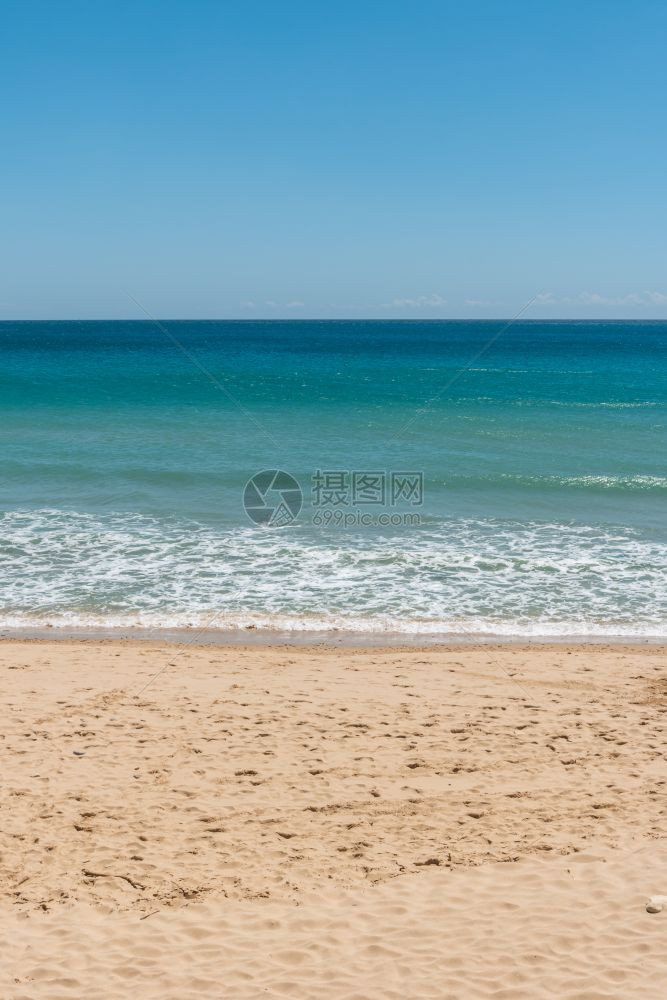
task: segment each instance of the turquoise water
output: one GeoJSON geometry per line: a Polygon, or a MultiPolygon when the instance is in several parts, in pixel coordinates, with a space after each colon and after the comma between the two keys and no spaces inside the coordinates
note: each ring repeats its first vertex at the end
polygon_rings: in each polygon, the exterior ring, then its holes
{"type": "Polygon", "coordinates": [[[164,330],[149,322],[1,322],[0,625],[219,627],[325,628],[478,634],[667,636],[667,323],[516,322],[478,358],[474,357],[504,325],[497,322],[164,322],[164,330]],[[304,496],[298,517],[281,527],[257,527],[242,505],[246,481],[261,470],[281,469],[297,478],[304,496]],[[406,497],[387,503],[354,504],[351,473],[384,473],[387,490],[393,473],[423,474],[422,504],[406,497]],[[350,473],[336,499],[316,507],[313,477],[317,471],[350,473]]]}

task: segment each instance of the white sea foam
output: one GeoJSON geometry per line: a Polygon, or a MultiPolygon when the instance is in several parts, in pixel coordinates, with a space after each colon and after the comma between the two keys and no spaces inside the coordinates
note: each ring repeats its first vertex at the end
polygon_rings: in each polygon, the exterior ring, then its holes
{"type": "Polygon", "coordinates": [[[545,487],[553,486],[627,490],[667,490],[667,477],[651,475],[590,475],[568,476],[521,476],[506,473],[499,476],[500,480],[514,482],[518,484],[545,487]]]}
{"type": "Polygon", "coordinates": [[[361,534],[340,530],[318,535],[304,528],[221,530],[176,518],[157,519],[134,514],[93,515],[46,510],[7,513],[0,523],[0,559],[3,565],[0,587],[0,624],[5,627],[51,626],[240,628],[250,624],[265,628],[311,630],[339,628],[353,631],[527,635],[590,635],[667,636],[667,545],[626,529],[574,524],[461,519],[406,531],[399,535],[361,534]]]}

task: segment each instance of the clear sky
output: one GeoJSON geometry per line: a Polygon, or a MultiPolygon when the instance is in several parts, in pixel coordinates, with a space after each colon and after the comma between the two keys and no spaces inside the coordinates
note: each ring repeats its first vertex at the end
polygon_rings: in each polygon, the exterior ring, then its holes
{"type": "Polygon", "coordinates": [[[2,95],[0,318],[128,318],[141,315],[130,295],[159,317],[510,317],[538,293],[526,317],[667,317],[667,5],[664,0],[291,0],[46,0],[3,0],[0,63],[2,95]]]}

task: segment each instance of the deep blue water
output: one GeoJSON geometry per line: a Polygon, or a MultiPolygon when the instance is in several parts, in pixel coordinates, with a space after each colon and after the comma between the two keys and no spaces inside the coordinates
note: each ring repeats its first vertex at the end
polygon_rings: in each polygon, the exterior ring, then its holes
{"type": "Polygon", "coordinates": [[[474,357],[503,326],[502,322],[164,322],[164,330],[148,322],[0,322],[0,513],[0,625],[245,625],[535,634],[667,635],[667,323],[519,322],[508,328],[478,359],[474,357]],[[281,527],[256,527],[243,508],[244,486],[253,474],[278,468],[293,475],[304,493],[298,517],[281,527]],[[423,476],[422,504],[414,494],[391,503],[391,484],[406,473],[423,476]],[[312,493],[316,471],[346,474],[339,489],[312,493]],[[353,496],[352,473],[372,475],[373,490],[353,496]],[[378,524],[382,514],[402,523],[378,524]]]}

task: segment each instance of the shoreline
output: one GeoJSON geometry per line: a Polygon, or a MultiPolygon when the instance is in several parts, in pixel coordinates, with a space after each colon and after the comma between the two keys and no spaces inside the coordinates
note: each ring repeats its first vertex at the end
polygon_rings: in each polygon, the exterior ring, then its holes
{"type": "Polygon", "coordinates": [[[230,629],[174,628],[149,628],[40,626],[32,628],[0,628],[0,644],[19,641],[50,642],[133,642],[200,647],[294,647],[302,649],[361,649],[404,650],[490,647],[509,648],[561,648],[568,646],[659,648],[667,646],[667,636],[659,635],[650,636],[582,634],[536,635],[485,633],[411,633],[396,631],[300,630],[283,630],[265,629],[254,626],[230,629]]]}

